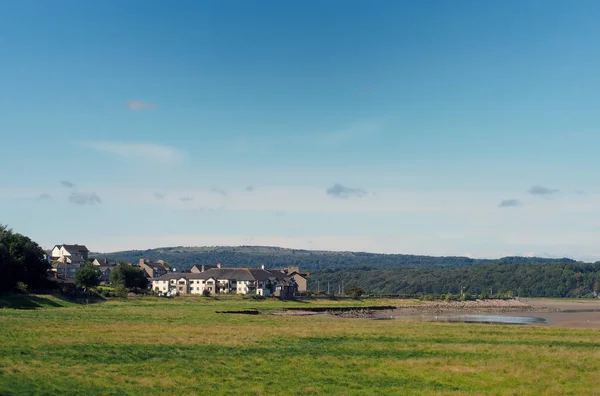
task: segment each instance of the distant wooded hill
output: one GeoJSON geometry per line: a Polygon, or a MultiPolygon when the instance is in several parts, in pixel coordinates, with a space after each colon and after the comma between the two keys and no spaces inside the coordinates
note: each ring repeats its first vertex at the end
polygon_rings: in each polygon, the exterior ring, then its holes
{"type": "Polygon", "coordinates": [[[570,261],[556,262],[520,262],[515,258],[515,263],[487,263],[475,266],[458,268],[413,268],[378,270],[347,270],[329,269],[311,273],[310,284],[311,290],[337,291],[340,284],[351,286],[358,286],[370,293],[383,294],[457,294],[463,291],[472,295],[489,294],[491,290],[495,294],[512,292],[515,296],[528,297],[594,297],[600,290],[600,263],[590,264],[570,261]]]}
{"type": "Polygon", "coordinates": [[[328,284],[331,292],[338,290],[341,284],[358,286],[370,293],[393,294],[439,294],[464,292],[474,294],[488,293],[491,287],[493,293],[506,293],[510,291],[519,296],[556,297],[591,297],[595,291],[600,290],[600,262],[594,264],[582,263],[568,258],[556,259],[520,257],[506,257],[494,260],[474,259],[466,257],[438,257],[410,255],[298,250],[273,247],[244,246],[240,247],[171,247],[146,250],[136,250],[94,255],[98,257],[134,262],[142,258],[153,260],[163,260],[178,270],[186,270],[197,264],[215,265],[220,262],[223,267],[257,267],[264,264],[266,268],[298,266],[305,271],[310,271],[309,289],[327,291],[328,284]]]}
{"type": "Polygon", "coordinates": [[[472,259],[467,257],[441,257],[395,254],[383,254],[352,252],[315,251],[256,246],[242,246],[240,247],[170,247],[145,250],[125,251],[105,254],[101,253],[93,253],[94,256],[131,262],[136,262],[141,258],[153,260],[162,260],[179,270],[186,270],[197,264],[203,264],[214,265],[220,262],[223,267],[257,267],[264,264],[266,268],[297,266],[306,271],[315,271],[327,269],[376,269],[383,270],[387,269],[426,268],[455,268],[476,266],[486,264],[542,264],[564,262],[576,263],[569,258],[557,259],[514,257],[507,257],[495,260],[472,259]]]}

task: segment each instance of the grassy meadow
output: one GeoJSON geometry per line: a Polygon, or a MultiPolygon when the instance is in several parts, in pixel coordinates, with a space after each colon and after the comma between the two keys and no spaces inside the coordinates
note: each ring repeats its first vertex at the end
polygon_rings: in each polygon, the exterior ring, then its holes
{"type": "MultiPolygon", "coordinates": [[[[379,321],[364,319],[344,319],[321,316],[270,316],[268,312],[296,306],[357,305],[355,301],[290,302],[245,300],[238,297],[216,300],[200,297],[167,299],[151,298],[134,298],[81,306],[38,295],[27,309],[12,309],[19,303],[0,299],[0,312],[0,395],[87,394],[162,394],[185,395],[210,394],[282,394],[286,395],[339,394],[598,394],[600,374],[600,330],[566,329],[537,326],[515,326],[479,324],[427,323],[415,321],[379,321]],[[265,311],[265,315],[236,315],[215,313],[221,310],[253,309],[265,311]]],[[[378,300],[380,305],[396,305],[410,302],[398,300],[378,300]]]]}

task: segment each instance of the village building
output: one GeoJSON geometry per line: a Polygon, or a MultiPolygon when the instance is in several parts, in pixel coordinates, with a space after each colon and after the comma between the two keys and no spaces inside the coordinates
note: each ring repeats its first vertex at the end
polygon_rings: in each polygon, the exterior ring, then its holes
{"type": "Polygon", "coordinates": [[[64,245],[56,245],[51,251],[50,257],[52,261],[64,262],[69,264],[73,263],[77,263],[81,264],[85,263],[88,259],[89,254],[89,250],[83,245],[64,245]]]}
{"type": "Polygon", "coordinates": [[[296,283],[298,287],[298,292],[306,292],[308,289],[308,279],[310,275],[309,273],[304,271],[300,271],[299,266],[292,266],[283,269],[282,272],[289,276],[293,278],[296,283]]]}
{"type": "Polygon", "coordinates": [[[147,259],[140,258],[137,267],[145,271],[147,278],[158,278],[164,275],[169,272],[169,268],[166,266],[162,260],[156,262],[152,262],[147,259]]]}
{"type": "Polygon", "coordinates": [[[280,271],[261,268],[212,268],[201,272],[172,272],[152,280],[152,289],[162,294],[190,294],[201,295],[206,291],[212,295],[223,294],[255,294],[265,296],[277,296],[289,299],[297,290],[297,286],[293,278],[280,271]]]}
{"type": "Polygon", "coordinates": [[[83,245],[55,245],[53,249],[51,250],[49,255],[51,264],[51,272],[53,273],[53,277],[57,278],[59,277],[67,279],[73,279],[78,269],[88,260],[89,250],[83,245]]]}
{"type": "Polygon", "coordinates": [[[215,266],[207,265],[204,264],[200,265],[194,265],[189,271],[189,272],[194,273],[200,273],[210,269],[217,268],[221,268],[221,267],[220,263],[215,266]]]}

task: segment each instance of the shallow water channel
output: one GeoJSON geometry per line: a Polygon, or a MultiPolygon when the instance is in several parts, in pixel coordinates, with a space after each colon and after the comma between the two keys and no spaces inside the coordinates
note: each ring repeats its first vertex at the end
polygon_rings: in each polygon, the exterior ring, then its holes
{"type": "Polygon", "coordinates": [[[446,322],[469,323],[507,324],[521,325],[542,324],[548,323],[546,319],[541,317],[523,316],[507,316],[497,315],[475,314],[449,314],[447,315],[432,315],[398,316],[394,316],[378,318],[382,320],[399,319],[418,319],[429,322],[446,322]]]}

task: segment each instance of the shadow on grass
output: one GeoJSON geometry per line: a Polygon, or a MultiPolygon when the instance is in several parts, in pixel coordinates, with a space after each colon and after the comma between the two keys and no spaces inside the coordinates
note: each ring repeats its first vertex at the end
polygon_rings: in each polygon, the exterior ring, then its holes
{"type": "Polygon", "coordinates": [[[51,299],[34,295],[11,295],[7,296],[0,296],[0,308],[19,309],[34,309],[52,307],[61,307],[62,305],[51,299]]]}
{"type": "Polygon", "coordinates": [[[53,296],[56,298],[69,303],[73,303],[83,305],[94,304],[98,303],[105,302],[107,299],[99,294],[94,292],[90,292],[86,294],[81,293],[67,294],[54,294],[53,296]]]}
{"type": "Polygon", "coordinates": [[[83,294],[64,295],[57,293],[55,294],[48,294],[47,296],[30,294],[15,294],[0,296],[0,308],[23,310],[29,310],[45,308],[56,308],[68,306],[72,304],[78,304],[83,305],[99,303],[107,300],[103,297],[95,293],[83,294]]]}

